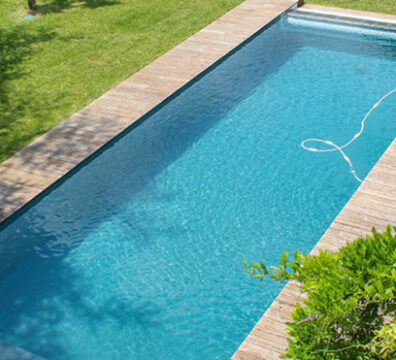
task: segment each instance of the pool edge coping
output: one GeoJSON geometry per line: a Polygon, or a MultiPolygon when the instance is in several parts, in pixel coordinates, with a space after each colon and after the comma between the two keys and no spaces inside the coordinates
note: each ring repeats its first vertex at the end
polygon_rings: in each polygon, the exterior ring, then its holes
{"type": "Polygon", "coordinates": [[[53,188],[74,170],[81,166],[94,155],[172,97],[220,62],[286,12],[297,5],[298,0],[246,0],[168,51],[140,70],[44,134],[0,164],[0,226],[18,214],[47,190],[53,188]]]}

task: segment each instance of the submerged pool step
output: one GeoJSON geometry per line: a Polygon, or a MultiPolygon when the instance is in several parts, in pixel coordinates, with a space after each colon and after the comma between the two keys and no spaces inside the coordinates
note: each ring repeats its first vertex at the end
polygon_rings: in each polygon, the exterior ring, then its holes
{"type": "Polygon", "coordinates": [[[385,30],[396,31],[396,22],[391,20],[387,20],[369,16],[364,17],[360,17],[348,14],[343,14],[324,11],[309,9],[303,9],[299,8],[293,10],[289,12],[289,17],[296,19],[315,21],[322,21],[330,23],[338,24],[342,24],[349,23],[350,25],[354,25],[368,27],[373,27],[385,30]]]}
{"type": "Polygon", "coordinates": [[[44,360],[43,358],[21,349],[10,345],[1,341],[0,342],[0,359],[3,360],[44,360]]]}

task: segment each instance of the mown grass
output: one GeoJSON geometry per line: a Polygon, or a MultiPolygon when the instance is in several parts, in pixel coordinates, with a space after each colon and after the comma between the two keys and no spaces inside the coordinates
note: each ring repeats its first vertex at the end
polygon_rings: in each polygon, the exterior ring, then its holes
{"type": "Polygon", "coordinates": [[[23,16],[27,15],[26,0],[2,0],[0,4],[0,162],[8,157],[51,128],[166,51],[238,4],[241,0],[44,0],[37,1],[40,6],[38,15],[32,20],[25,20],[23,16]]]}
{"type": "MultiPolygon", "coordinates": [[[[40,6],[37,16],[32,20],[25,20],[27,0],[2,0],[0,4],[0,162],[31,142],[34,138],[42,134],[166,51],[238,4],[243,0],[36,0],[40,6]]],[[[396,13],[396,0],[307,0],[320,4],[391,13],[396,13]]]]}

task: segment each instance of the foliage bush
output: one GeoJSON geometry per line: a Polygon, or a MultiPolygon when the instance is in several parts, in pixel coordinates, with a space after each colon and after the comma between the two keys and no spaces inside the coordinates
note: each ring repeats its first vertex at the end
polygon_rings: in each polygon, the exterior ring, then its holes
{"type": "Polygon", "coordinates": [[[303,305],[298,305],[292,313],[292,322],[287,324],[290,336],[288,348],[283,358],[307,360],[312,359],[350,360],[377,359],[396,359],[396,324],[395,320],[396,304],[396,227],[389,226],[382,235],[373,228],[373,235],[358,239],[336,252],[320,251],[319,255],[313,256],[296,251],[293,262],[289,260],[287,251],[282,256],[280,265],[269,270],[263,262],[249,265],[245,260],[245,265],[252,276],[261,279],[268,276],[278,281],[296,280],[301,284],[302,292],[307,295],[303,305]]]}

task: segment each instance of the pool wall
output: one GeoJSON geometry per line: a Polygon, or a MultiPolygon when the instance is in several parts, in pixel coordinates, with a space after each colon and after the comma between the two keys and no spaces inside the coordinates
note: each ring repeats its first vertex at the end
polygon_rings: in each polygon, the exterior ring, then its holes
{"type": "MultiPolygon", "coordinates": [[[[316,254],[321,250],[336,251],[350,242],[371,232],[373,226],[380,232],[384,231],[388,224],[396,225],[396,138],[391,144],[362,183],[314,248],[310,254],[316,254]]],[[[292,281],[287,284],[250,333],[233,356],[231,360],[280,360],[288,345],[287,338],[286,323],[291,321],[290,313],[295,307],[297,303],[301,303],[303,299],[298,283],[292,281]]],[[[335,8],[312,5],[303,5],[298,11],[326,17],[328,16],[360,23],[386,24],[393,28],[396,23],[396,16],[335,8]]]]}
{"type": "Polygon", "coordinates": [[[279,17],[283,13],[296,6],[297,0],[247,0],[169,51],[165,54],[60,124],[11,157],[0,164],[0,223],[10,218],[44,191],[56,183],[72,170],[92,156],[99,150],[179,91],[208,70],[279,17]]]}

